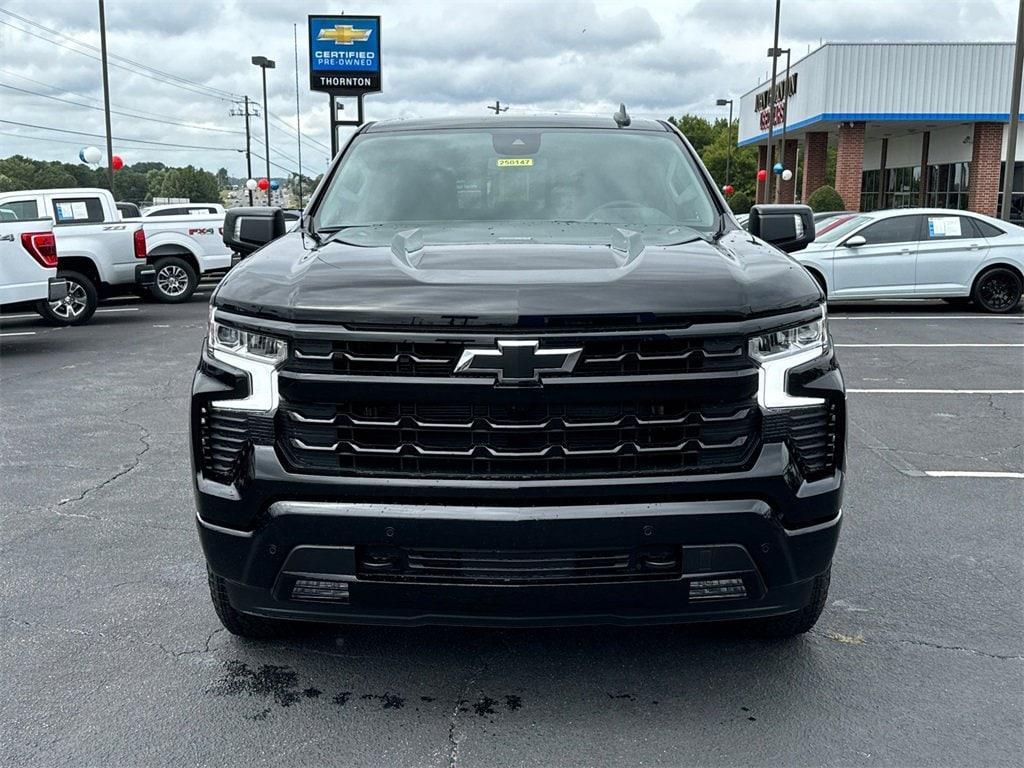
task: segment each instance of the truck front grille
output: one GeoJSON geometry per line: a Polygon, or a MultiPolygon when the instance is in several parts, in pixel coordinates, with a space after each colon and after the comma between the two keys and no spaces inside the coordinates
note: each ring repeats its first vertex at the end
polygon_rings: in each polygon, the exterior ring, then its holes
{"type": "Polygon", "coordinates": [[[637,549],[605,550],[445,550],[366,547],[357,550],[357,576],[364,581],[469,584],[478,586],[583,584],[596,582],[669,580],[681,578],[682,560],[679,547],[666,546],[637,549]]]}
{"type": "Polygon", "coordinates": [[[296,471],[329,474],[367,474],[460,477],[544,478],[549,477],[725,471],[746,466],[759,446],[760,413],[753,398],[727,403],[656,399],[631,399],[606,402],[440,403],[414,399],[410,398],[399,401],[350,401],[332,404],[282,403],[278,411],[277,447],[287,466],[296,471]]]}
{"type": "MultiPolygon", "coordinates": [[[[744,351],[743,339],[738,337],[701,338],[652,336],[595,337],[545,336],[545,345],[552,347],[582,347],[583,353],[571,376],[610,376],[738,370],[751,365],[744,351]]],[[[437,377],[452,375],[464,347],[477,345],[465,340],[401,341],[324,340],[300,339],[293,344],[286,370],[298,372],[356,375],[437,377]]]]}

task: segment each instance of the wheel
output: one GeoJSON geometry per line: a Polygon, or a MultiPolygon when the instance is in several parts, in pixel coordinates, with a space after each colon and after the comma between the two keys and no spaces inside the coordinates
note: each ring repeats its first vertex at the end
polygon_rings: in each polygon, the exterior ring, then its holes
{"type": "Polygon", "coordinates": [[[59,270],[57,276],[68,282],[68,295],[63,299],[52,302],[41,300],[36,305],[36,311],[50,324],[63,326],[84,324],[94,315],[98,304],[98,291],[93,281],[79,272],[59,270]]]}
{"type": "Polygon", "coordinates": [[[299,633],[306,626],[302,623],[254,616],[237,611],[229,602],[224,581],[207,567],[208,581],[211,598],[216,613],[222,625],[232,634],[246,639],[273,639],[291,636],[299,633]]]}
{"type": "Polygon", "coordinates": [[[155,261],[155,282],[150,288],[152,296],[158,301],[164,303],[180,303],[188,300],[195,290],[198,284],[198,277],[194,268],[186,260],[176,257],[165,257],[155,261]]]}
{"type": "Polygon", "coordinates": [[[808,632],[817,622],[823,610],[827,599],[830,582],[830,568],[815,578],[811,599],[805,607],[797,612],[755,621],[752,626],[753,632],[760,637],[778,639],[784,639],[808,632]]]}
{"type": "Polygon", "coordinates": [[[1022,284],[1021,277],[1011,269],[1003,267],[994,267],[981,274],[975,283],[972,293],[972,298],[975,304],[985,311],[991,313],[1008,313],[1017,307],[1020,302],[1022,293],[1022,284]]]}

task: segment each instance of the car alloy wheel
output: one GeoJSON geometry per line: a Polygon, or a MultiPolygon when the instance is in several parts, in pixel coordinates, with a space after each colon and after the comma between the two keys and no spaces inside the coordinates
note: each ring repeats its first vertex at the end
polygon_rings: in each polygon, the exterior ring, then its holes
{"type": "Polygon", "coordinates": [[[58,316],[69,321],[79,318],[88,307],[88,298],[84,287],[76,281],[68,281],[68,290],[66,298],[53,302],[49,302],[52,311],[58,316]]]}
{"type": "Polygon", "coordinates": [[[189,278],[187,273],[179,266],[175,264],[164,265],[157,273],[156,278],[157,286],[161,292],[170,297],[180,296],[186,292],[189,286],[189,278]]]}
{"type": "Polygon", "coordinates": [[[983,276],[977,288],[977,297],[983,308],[991,312],[1004,312],[1010,310],[1021,300],[1021,287],[1019,279],[1007,269],[996,269],[983,276]]]}

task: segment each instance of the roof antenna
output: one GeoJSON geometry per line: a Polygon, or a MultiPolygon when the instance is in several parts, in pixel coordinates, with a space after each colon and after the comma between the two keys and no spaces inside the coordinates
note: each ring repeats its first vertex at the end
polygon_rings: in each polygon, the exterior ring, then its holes
{"type": "Polygon", "coordinates": [[[627,112],[624,104],[620,103],[619,110],[612,116],[618,127],[625,127],[630,125],[631,119],[627,112]]]}

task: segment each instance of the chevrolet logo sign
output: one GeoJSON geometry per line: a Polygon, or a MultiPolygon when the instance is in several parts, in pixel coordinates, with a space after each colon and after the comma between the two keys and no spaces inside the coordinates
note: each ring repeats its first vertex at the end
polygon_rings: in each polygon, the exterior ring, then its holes
{"type": "Polygon", "coordinates": [[[469,348],[464,350],[455,367],[455,373],[496,373],[498,383],[537,382],[541,373],[572,372],[582,352],[582,348],[550,349],[540,349],[538,340],[498,340],[496,349],[469,348]]]}
{"type": "Polygon", "coordinates": [[[338,24],[332,29],[320,29],[317,39],[319,41],[332,41],[339,45],[351,45],[355,42],[364,42],[368,40],[372,32],[372,29],[360,29],[356,28],[351,25],[344,25],[338,24]]]}

